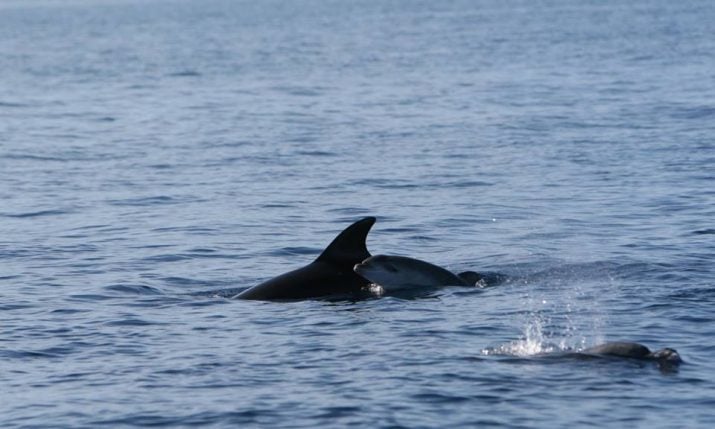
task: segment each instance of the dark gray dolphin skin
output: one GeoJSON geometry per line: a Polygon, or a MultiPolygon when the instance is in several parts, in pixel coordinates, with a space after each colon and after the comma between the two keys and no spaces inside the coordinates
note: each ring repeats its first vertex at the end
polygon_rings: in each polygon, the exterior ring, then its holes
{"type": "Polygon", "coordinates": [[[368,258],[354,266],[354,271],[361,276],[389,291],[399,290],[414,287],[463,286],[474,286],[481,278],[480,274],[470,271],[457,275],[443,268],[421,260],[402,256],[376,255],[368,258]]]}
{"type": "Polygon", "coordinates": [[[366,217],[349,226],[338,235],[318,257],[315,261],[301,268],[280,275],[248,289],[232,297],[238,299],[261,300],[298,300],[331,296],[350,295],[359,293],[369,282],[355,273],[353,269],[354,265],[370,257],[366,244],[367,234],[377,219],[373,217],[366,217]]]}
{"type": "Polygon", "coordinates": [[[590,354],[629,358],[644,360],[652,360],[662,364],[675,365],[682,363],[682,360],[677,351],[670,348],[666,348],[653,352],[645,346],[641,344],[632,342],[610,342],[585,349],[581,353],[590,354]]]}

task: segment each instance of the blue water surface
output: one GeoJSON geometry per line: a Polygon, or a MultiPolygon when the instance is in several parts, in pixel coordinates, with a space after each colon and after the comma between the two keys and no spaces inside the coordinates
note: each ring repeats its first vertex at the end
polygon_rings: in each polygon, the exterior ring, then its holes
{"type": "Polygon", "coordinates": [[[446,1],[13,0],[0,2],[0,417],[1,427],[407,427],[590,427],[709,428],[715,426],[715,104],[715,3],[706,0],[502,1],[446,1]],[[348,224],[368,214],[379,218],[368,238],[370,252],[413,256],[456,270],[492,271],[508,275],[508,281],[490,288],[444,288],[425,297],[279,303],[232,300],[229,296],[271,277],[310,262],[348,224]],[[653,349],[675,347],[686,362],[676,371],[664,371],[651,362],[568,358],[563,352],[615,340],[639,341],[653,349]]]}

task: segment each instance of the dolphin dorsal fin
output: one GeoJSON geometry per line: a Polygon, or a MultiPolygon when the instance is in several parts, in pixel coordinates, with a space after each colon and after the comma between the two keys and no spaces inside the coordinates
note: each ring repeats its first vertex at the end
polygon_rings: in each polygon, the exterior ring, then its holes
{"type": "Polygon", "coordinates": [[[371,256],[366,246],[366,241],[367,235],[376,220],[376,217],[366,217],[349,226],[338,235],[326,248],[315,261],[326,261],[334,263],[345,263],[351,269],[354,264],[361,262],[371,256]]]}

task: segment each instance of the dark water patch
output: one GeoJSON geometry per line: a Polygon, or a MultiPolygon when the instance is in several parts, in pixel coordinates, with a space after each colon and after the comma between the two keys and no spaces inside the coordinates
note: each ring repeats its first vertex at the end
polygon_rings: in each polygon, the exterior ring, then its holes
{"type": "Polygon", "coordinates": [[[114,297],[105,295],[95,294],[70,294],[67,298],[68,302],[69,301],[92,302],[103,301],[114,299],[114,297]]]}
{"type": "Polygon", "coordinates": [[[168,77],[200,77],[201,73],[198,72],[193,70],[185,70],[183,71],[175,72],[167,74],[168,77]]]}
{"type": "Polygon", "coordinates": [[[274,203],[267,203],[269,204],[265,204],[261,205],[262,208],[271,209],[284,209],[293,208],[296,206],[292,204],[274,203]]]}
{"type": "Polygon", "coordinates": [[[103,323],[105,326],[120,327],[139,327],[155,325],[164,325],[165,323],[150,322],[145,320],[134,318],[126,318],[128,319],[116,320],[103,323]]]}
{"type": "Polygon", "coordinates": [[[158,249],[171,248],[176,246],[172,244],[143,244],[145,245],[137,246],[130,246],[130,248],[135,249],[158,249]]]}
{"type": "Polygon", "coordinates": [[[232,302],[225,299],[230,297],[224,297],[217,294],[207,295],[198,295],[194,294],[193,296],[203,296],[209,299],[203,300],[182,301],[177,304],[182,307],[193,307],[195,308],[210,307],[214,306],[218,304],[226,304],[232,302]],[[222,299],[217,299],[217,297],[220,298],[222,299]]]}
{"type": "Polygon", "coordinates": [[[140,259],[144,262],[154,263],[157,262],[178,262],[192,259],[191,257],[186,255],[180,254],[168,254],[164,255],[158,255],[147,257],[140,259]]]}
{"type": "Polygon", "coordinates": [[[213,228],[198,226],[180,226],[182,227],[175,226],[170,227],[165,227],[155,228],[151,231],[158,232],[183,232],[197,234],[212,234],[220,232],[213,228]]]}
{"type": "Polygon", "coordinates": [[[137,284],[116,284],[107,286],[104,289],[108,291],[117,292],[124,294],[147,295],[159,295],[163,293],[158,289],[147,285],[137,284]]]}
{"type": "MultiPolygon", "coordinates": [[[[306,135],[300,136],[295,136],[285,139],[287,141],[285,142],[302,144],[306,145],[315,142],[317,138],[312,135],[306,135]]],[[[293,156],[298,156],[302,155],[309,156],[317,156],[309,152],[311,151],[304,152],[300,152],[300,151],[293,154],[293,156]]]]}
{"type": "MultiPolygon", "coordinates": [[[[292,86],[284,85],[282,86],[275,86],[271,88],[272,90],[289,95],[295,96],[312,97],[316,97],[324,93],[327,88],[316,87],[298,86],[292,86]]],[[[311,115],[300,114],[296,112],[292,112],[294,116],[309,116],[311,115]]]]}
{"type": "Polygon", "coordinates": [[[471,398],[465,396],[455,395],[447,395],[442,393],[438,393],[422,393],[411,395],[412,398],[418,401],[433,404],[453,404],[462,402],[466,402],[471,400],[471,398]]]}
{"type": "Polygon", "coordinates": [[[707,315],[699,316],[693,314],[691,315],[681,315],[676,318],[680,321],[696,324],[705,324],[709,325],[715,323],[715,317],[707,315]]]}
{"type": "Polygon", "coordinates": [[[415,181],[402,179],[384,179],[371,177],[367,177],[356,180],[352,180],[346,186],[355,187],[371,187],[379,189],[412,189],[425,186],[415,181]]]}
{"type": "MultiPolygon", "coordinates": [[[[74,373],[69,373],[60,375],[52,378],[53,385],[54,384],[71,383],[79,381],[83,379],[91,378],[95,374],[87,372],[76,372],[74,373]]],[[[77,412],[76,415],[80,415],[77,412]]]]}
{"type": "Polygon", "coordinates": [[[48,156],[44,155],[24,154],[19,154],[11,153],[9,154],[3,154],[0,158],[5,159],[14,160],[21,161],[19,160],[40,161],[44,161],[63,162],[67,160],[60,157],[48,156]]]}
{"type": "Polygon", "coordinates": [[[31,107],[31,105],[26,103],[9,102],[5,101],[0,101],[0,108],[24,108],[31,107]]]}
{"type": "Polygon", "coordinates": [[[117,232],[126,231],[130,228],[118,226],[110,224],[91,224],[69,229],[68,231],[94,231],[96,230],[102,232],[117,232]]]}
{"type": "Polygon", "coordinates": [[[278,249],[265,252],[265,255],[270,256],[282,257],[289,256],[306,255],[310,255],[317,256],[321,251],[321,249],[308,247],[298,246],[294,246],[292,247],[286,247],[278,249]]]}
{"type": "Polygon", "coordinates": [[[711,299],[715,299],[715,287],[711,286],[706,286],[704,287],[685,287],[673,289],[667,296],[668,299],[681,300],[691,302],[701,302],[708,303],[711,299]]]}
{"type": "MultiPolygon", "coordinates": [[[[414,227],[381,227],[381,232],[393,234],[413,234],[417,232],[422,233],[424,228],[414,227]]],[[[416,237],[416,234],[411,237],[416,237]]]]}
{"type": "Polygon", "coordinates": [[[185,302],[181,297],[162,295],[148,295],[129,301],[118,301],[110,305],[115,307],[124,308],[155,309],[156,308],[171,308],[185,302]]]}
{"type": "Polygon", "coordinates": [[[715,234],[715,229],[703,229],[701,230],[693,231],[693,234],[698,235],[711,235],[715,234]]]}
{"type": "Polygon", "coordinates": [[[63,336],[72,332],[73,331],[69,328],[65,327],[60,327],[56,328],[48,329],[44,330],[44,333],[51,334],[54,336],[63,336]]]}
{"type": "Polygon", "coordinates": [[[198,259],[204,258],[209,259],[227,259],[231,260],[240,259],[245,259],[245,256],[233,254],[219,253],[213,249],[191,249],[190,253],[183,254],[191,258],[198,259]]]}
{"type": "Polygon", "coordinates": [[[175,276],[170,277],[160,277],[159,280],[163,281],[169,284],[180,286],[204,286],[210,284],[210,282],[203,280],[199,280],[192,278],[181,277],[175,276]]]}
{"type": "Polygon", "coordinates": [[[147,168],[149,168],[157,170],[170,170],[176,168],[176,166],[171,164],[162,163],[160,164],[152,164],[147,166],[147,168]]]}
{"type": "Polygon", "coordinates": [[[54,359],[63,357],[75,353],[77,349],[70,347],[55,346],[57,347],[51,347],[39,350],[0,350],[0,355],[8,358],[17,359],[31,358],[32,359],[54,359]]]}
{"type": "MultiPolygon", "coordinates": [[[[329,213],[338,215],[338,218],[334,219],[334,222],[339,222],[340,225],[350,224],[350,223],[355,221],[356,217],[363,216],[373,215],[373,209],[364,207],[359,207],[352,205],[343,205],[343,206],[327,209],[329,213]]],[[[381,223],[386,221],[390,218],[386,216],[380,216],[381,223]]]]}
{"type": "Polygon", "coordinates": [[[459,180],[461,181],[456,181],[446,184],[447,187],[454,188],[471,188],[488,187],[495,186],[493,182],[480,181],[470,180],[459,180]]]}
{"type": "Polygon", "coordinates": [[[56,358],[57,356],[51,353],[44,351],[28,351],[18,350],[0,349],[0,357],[8,359],[17,359],[21,360],[26,359],[39,359],[56,358]]]}
{"type": "Polygon", "coordinates": [[[142,207],[160,205],[169,205],[180,204],[188,201],[189,200],[163,195],[156,196],[135,198],[131,198],[112,200],[107,201],[110,205],[119,206],[142,207]]]}
{"type": "Polygon", "coordinates": [[[9,303],[11,304],[5,303],[0,303],[0,311],[5,311],[22,310],[32,308],[34,308],[38,305],[34,304],[23,304],[9,303]]]}
{"type": "Polygon", "coordinates": [[[333,419],[353,416],[359,414],[365,410],[361,407],[355,406],[329,406],[321,409],[314,417],[322,419],[333,419]]]}
{"type": "Polygon", "coordinates": [[[277,420],[279,416],[271,409],[254,408],[250,410],[239,411],[205,412],[190,414],[173,413],[169,416],[143,413],[130,414],[125,417],[91,421],[91,426],[101,426],[118,427],[122,426],[133,427],[172,427],[227,426],[254,425],[258,424],[262,426],[274,424],[282,420],[277,420]]]}
{"type": "Polygon", "coordinates": [[[435,242],[440,241],[435,237],[428,236],[422,235],[412,235],[408,238],[417,242],[435,242]]]}
{"type": "Polygon", "coordinates": [[[715,117],[715,107],[711,106],[697,106],[693,107],[686,107],[678,109],[671,114],[672,117],[676,119],[685,119],[687,120],[704,119],[715,117]]]}
{"type": "MultiPolygon", "coordinates": [[[[338,153],[332,152],[316,150],[302,150],[296,152],[297,157],[298,156],[317,157],[336,157],[340,155],[338,153]]],[[[313,140],[315,139],[311,139],[311,141],[313,140]]]]}
{"type": "Polygon", "coordinates": [[[65,308],[60,308],[62,309],[56,309],[51,312],[53,314],[60,314],[67,315],[74,314],[87,313],[91,311],[90,309],[65,308]]]}
{"type": "Polygon", "coordinates": [[[11,218],[16,218],[20,219],[27,218],[32,218],[50,216],[57,216],[61,215],[70,214],[72,211],[57,209],[51,209],[49,210],[44,210],[31,212],[17,213],[0,213],[0,216],[11,218]]]}
{"type": "Polygon", "coordinates": [[[223,285],[231,286],[236,284],[238,281],[230,280],[209,280],[175,276],[167,277],[157,276],[156,280],[174,286],[178,286],[183,288],[204,287],[215,287],[223,285]]]}

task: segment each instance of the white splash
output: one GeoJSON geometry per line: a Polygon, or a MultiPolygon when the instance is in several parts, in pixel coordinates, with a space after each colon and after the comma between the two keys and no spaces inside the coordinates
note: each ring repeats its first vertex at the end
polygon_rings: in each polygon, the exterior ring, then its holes
{"type": "Polygon", "coordinates": [[[380,285],[375,283],[371,283],[365,287],[367,291],[371,294],[376,296],[377,297],[384,295],[385,291],[383,287],[380,285]]]}
{"type": "Polygon", "coordinates": [[[510,342],[494,348],[490,348],[482,350],[482,354],[487,355],[506,355],[524,357],[548,353],[563,350],[564,344],[556,345],[548,341],[549,339],[544,333],[544,328],[545,320],[541,315],[536,314],[524,328],[524,336],[522,339],[510,342]]]}

